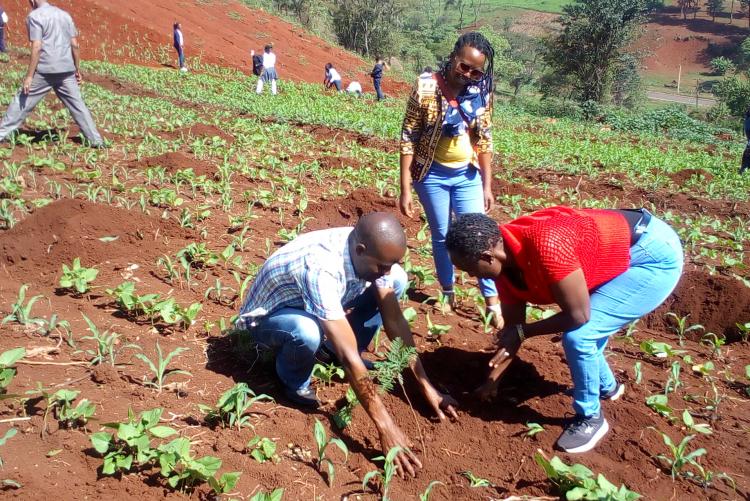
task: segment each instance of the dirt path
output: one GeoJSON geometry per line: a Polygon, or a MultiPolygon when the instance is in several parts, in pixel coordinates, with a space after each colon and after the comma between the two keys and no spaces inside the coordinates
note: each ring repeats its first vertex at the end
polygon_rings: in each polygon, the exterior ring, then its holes
{"type": "Polygon", "coordinates": [[[670,93],[655,91],[647,91],[647,96],[650,100],[659,101],[663,101],[703,107],[709,107],[718,103],[714,98],[708,98],[691,96],[674,94],[670,93]]]}

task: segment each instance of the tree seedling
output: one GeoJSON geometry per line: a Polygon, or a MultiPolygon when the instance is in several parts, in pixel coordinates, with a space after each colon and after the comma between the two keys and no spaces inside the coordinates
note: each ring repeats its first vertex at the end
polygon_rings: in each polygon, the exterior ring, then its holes
{"type": "Polygon", "coordinates": [[[35,303],[45,297],[42,295],[37,295],[30,297],[27,303],[26,298],[26,294],[30,284],[23,284],[20,288],[16,301],[12,306],[11,313],[0,322],[0,326],[10,322],[16,322],[24,326],[31,325],[39,325],[45,319],[32,317],[31,311],[35,303]]]}
{"type": "Polygon", "coordinates": [[[363,479],[362,485],[363,491],[369,482],[375,479],[381,480],[381,501],[388,501],[388,497],[390,488],[397,471],[396,466],[394,463],[395,459],[400,452],[404,450],[401,446],[395,446],[389,450],[385,456],[379,456],[372,459],[374,461],[383,462],[383,471],[377,470],[373,470],[366,473],[363,479]]]}
{"type": "Polygon", "coordinates": [[[250,451],[250,455],[260,464],[270,461],[277,463],[281,460],[276,453],[277,446],[275,442],[269,438],[256,435],[246,444],[246,448],[250,451]]]}
{"type": "Polygon", "coordinates": [[[191,491],[195,485],[207,482],[217,495],[231,491],[235,486],[241,474],[240,472],[231,472],[222,474],[220,478],[216,480],[215,476],[222,464],[221,459],[211,456],[206,456],[199,458],[194,458],[192,453],[190,440],[184,437],[180,437],[158,447],[156,454],[160,469],[160,474],[166,478],[169,485],[174,489],[191,491]]]}
{"type": "Polygon", "coordinates": [[[265,394],[258,395],[244,383],[238,383],[221,395],[215,407],[199,404],[199,408],[206,416],[205,418],[207,422],[217,421],[230,427],[236,426],[238,430],[243,426],[251,426],[249,413],[252,405],[259,401],[266,401],[273,402],[272,398],[265,394]]]}
{"type": "Polygon", "coordinates": [[[149,368],[154,375],[151,381],[146,381],[145,384],[156,388],[159,394],[164,387],[164,382],[168,376],[180,374],[184,375],[193,376],[190,372],[178,369],[171,369],[167,370],[168,365],[174,357],[188,350],[188,348],[180,347],[177,348],[164,357],[158,340],[156,346],[157,357],[154,364],[144,353],[139,353],[134,356],[146,363],[149,368]]]}
{"type": "Polygon", "coordinates": [[[75,257],[70,268],[66,264],[62,264],[62,275],[59,284],[62,289],[74,289],[79,294],[84,294],[90,290],[90,283],[94,281],[98,275],[99,271],[95,268],[88,268],[81,266],[80,257],[75,257]]]}
{"type": "Polygon", "coordinates": [[[316,444],[317,452],[316,466],[321,475],[324,464],[327,468],[327,482],[330,488],[333,485],[335,473],[335,465],[332,459],[325,453],[330,445],[334,445],[340,449],[345,455],[345,462],[348,458],[348,449],[344,442],[339,439],[334,437],[328,438],[325,430],[321,422],[315,418],[314,431],[314,439],[316,444]]]}
{"type": "Polygon", "coordinates": [[[8,387],[17,373],[17,371],[13,366],[26,355],[26,350],[22,347],[8,350],[0,354],[0,399],[9,397],[6,394],[8,387]]]}
{"type": "Polygon", "coordinates": [[[541,450],[537,450],[534,456],[535,461],[542,467],[548,478],[554,485],[560,494],[570,501],[579,500],[635,501],[642,496],[630,490],[622,484],[619,488],[607,480],[603,475],[599,473],[594,479],[594,473],[588,468],[581,464],[568,465],[556,456],[549,460],[541,450]]]}

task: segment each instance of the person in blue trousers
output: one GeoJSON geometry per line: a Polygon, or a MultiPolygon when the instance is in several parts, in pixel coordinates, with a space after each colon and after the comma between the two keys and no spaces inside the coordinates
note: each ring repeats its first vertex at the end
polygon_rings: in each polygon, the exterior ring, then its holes
{"type": "MultiPolygon", "coordinates": [[[[438,280],[449,305],[454,306],[454,268],[445,246],[445,238],[451,217],[459,214],[490,211],[495,203],[491,187],[493,146],[491,134],[494,50],[488,40],[480,33],[469,32],[458,39],[450,56],[440,72],[418,80],[409,100],[402,128],[400,166],[401,180],[400,211],[409,218],[415,214],[411,192],[413,186],[424,209],[431,233],[433,254],[438,280]]],[[[496,286],[492,280],[480,280],[479,285],[494,326],[499,327],[501,318],[496,286]]]]}
{"type": "Polygon", "coordinates": [[[4,31],[8,21],[8,15],[0,4],[0,53],[5,53],[6,51],[5,39],[5,35],[4,31]]]}
{"type": "Polygon", "coordinates": [[[370,75],[373,80],[373,85],[375,89],[377,98],[378,102],[379,101],[383,100],[385,96],[382,91],[381,85],[385,64],[381,57],[377,57],[376,62],[370,75]]]}
{"type": "Polygon", "coordinates": [[[569,453],[582,453],[593,449],[610,429],[601,406],[601,400],[616,400],[625,392],[624,384],[617,381],[604,354],[609,338],[625,326],[654,310],[668,298],[680,279],[684,261],[682,244],[674,229],[645,209],[578,209],[560,206],[543,209],[500,225],[484,214],[467,214],[456,217],[448,232],[446,245],[456,266],[473,276],[495,280],[500,294],[505,327],[497,333],[498,350],[489,363],[490,372],[487,380],[474,394],[482,400],[496,396],[500,378],[507,369],[527,338],[562,333],[562,344],[573,383],[572,390],[574,417],[568,421],[556,443],[557,448],[569,453]],[[560,311],[543,320],[527,323],[526,309],[529,304],[541,305],[556,304],[560,311]]]}
{"type": "MultiPolygon", "coordinates": [[[[398,470],[413,475],[422,465],[408,449],[410,443],[388,413],[374,388],[361,354],[369,345],[377,330],[382,326],[389,338],[402,340],[406,346],[414,346],[412,334],[400,308],[399,297],[404,293],[407,282],[406,273],[397,263],[404,257],[407,237],[394,214],[374,212],[363,216],[354,227],[335,228],[302,234],[275,252],[262,266],[241,308],[237,326],[240,337],[249,338],[262,350],[270,350],[275,356],[275,368],[288,399],[301,406],[316,407],[320,404],[311,385],[311,376],[316,359],[337,361],[341,364],[352,389],[377,428],[384,454],[396,445],[405,449],[396,458],[398,470]]],[[[454,407],[457,403],[450,396],[437,391],[429,380],[418,356],[410,366],[420,389],[429,406],[441,420],[457,417],[454,407]]]]}
{"type": "Polygon", "coordinates": [[[180,71],[187,71],[187,68],[185,64],[184,47],[184,37],[181,29],[181,25],[178,21],[173,24],[173,45],[178,55],[178,62],[180,71]]]}

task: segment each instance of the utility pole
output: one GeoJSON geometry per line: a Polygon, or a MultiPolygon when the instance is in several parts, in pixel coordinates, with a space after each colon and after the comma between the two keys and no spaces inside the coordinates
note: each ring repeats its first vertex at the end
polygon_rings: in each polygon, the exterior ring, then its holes
{"type": "Polygon", "coordinates": [[[677,93],[679,96],[680,92],[681,76],[681,65],[680,63],[679,67],[677,83],[677,93]]]}

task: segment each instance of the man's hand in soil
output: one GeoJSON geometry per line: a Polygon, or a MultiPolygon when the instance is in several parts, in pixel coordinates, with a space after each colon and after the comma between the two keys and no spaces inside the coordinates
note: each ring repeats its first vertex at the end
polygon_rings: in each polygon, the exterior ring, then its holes
{"type": "Polygon", "coordinates": [[[410,448],[412,444],[399,428],[395,424],[391,423],[380,430],[380,434],[381,446],[384,457],[394,447],[399,447],[402,449],[394,459],[394,463],[398,475],[403,479],[407,476],[415,477],[419,469],[421,469],[422,465],[418,458],[413,454],[410,448]]]}
{"type": "MultiPolygon", "coordinates": [[[[414,340],[408,323],[404,317],[394,290],[389,289],[378,289],[376,294],[383,323],[383,327],[386,333],[391,340],[398,338],[402,340],[405,346],[414,347],[414,340]]],[[[426,373],[418,355],[411,364],[412,371],[426,400],[441,421],[446,421],[446,416],[452,419],[458,419],[456,408],[458,404],[450,395],[444,394],[436,390],[426,373]]]]}
{"type": "Polygon", "coordinates": [[[330,341],[335,354],[341,362],[347,378],[359,401],[374,423],[378,431],[384,456],[392,447],[398,446],[404,449],[394,461],[402,478],[406,475],[415,476],[422,465],[412,452],[408,450],[411,445],[406,436],[394,422],[377,393],[375,385],[369,377],[357,347],[357,341],[348,320],[344,319],[337,320],[320,320],[326,336],[330,341]]]}

